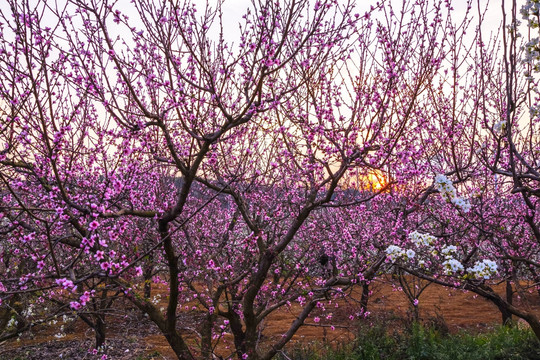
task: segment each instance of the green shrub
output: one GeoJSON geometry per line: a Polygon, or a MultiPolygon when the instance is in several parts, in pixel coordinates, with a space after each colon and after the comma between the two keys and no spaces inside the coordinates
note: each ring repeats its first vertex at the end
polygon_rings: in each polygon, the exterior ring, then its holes
{"type": "Polygon", "coordinates": [[[521,329],[514,327],[498,327],[489,332],[481,334],[473,334],[469,332],[461,332],[457,334],[442,334],[432,328],[428,328],[416,323],[406,329],[391,332],[387,330],[394,327],[389,327],[384,322],[368,328],[362,328],[353,343],[332,348],[327,344],[313,344],[307,347],[296,347],[284,353],[277,359],[306,360],[321,360],[325,359],[340,360],[460,360],[540,360],[540,344],[530,329],[521,329]]]}
{"type": "Polygon", "coordinates": [[[480,334],[472,334],[465,332],[442,337],[432,330],[423,328],[419,325],[414,325],[407,351],[406,359],[417,360],[457,360],[520,359],[540,359],[540,350],[538,341],[531,331],[507,327],[498,327],[488,333],[480,334]]]}

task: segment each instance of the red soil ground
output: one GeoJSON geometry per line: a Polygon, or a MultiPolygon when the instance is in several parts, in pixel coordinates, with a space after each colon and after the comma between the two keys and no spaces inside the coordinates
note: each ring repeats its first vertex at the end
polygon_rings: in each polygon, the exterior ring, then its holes
{"type": "MultiPolygon", "coordinates": [[[[404,293],[398,290],[399,284],[386,281],[373,282],[368,308],[370,314],[367,318],[350,320],[349,316],[358,313],[360,293],[356,291],[348,302],[341,301],[338,308],[333,311],[328,307],[326,312],[320,316],[321,320],[318,324],[313,321],[315,314],[306,321],[306,325],[294,336],[289,346],[326,343],[337,345],[350,341],[358,331],[358,325],[369,325],[382,319],[393,322],[396,328],[401,328],[410,314],[411,307],[404,293]],[[331,319],[325,319],[329,312],[333,313],[331,319]]],[[[421,320],[454,332],[464,329],[475,331],[485,331],[501,322],[501,314],[492,303],[470,292],[449,289],[431,284],[419,297],[419,310],[421,320]]],[[[53,336],[57,333],[61,322],[53,326],[42,326],[34,328],[31,334],[26,334],[19,340],[11,340],[0,344],[0,360],[5,359],[96,359],[87,352],[93,347],[93,332],[83,323],[77,320],[63,326],[66,337],[58,339],[53,336]]],[[[123,310],[118,316],[108,316],[108,329],[109,359],[175,359],[174,353],[170,349],[165,339],[151,323],[136,312],[123,310]]],[[[294,306],[288,311],[279,311],[266,320],[262,345],[280,337],[296,317],[299,308],[294,306]]],[[[521,307],[531,309],[540,315],[540,298],[537,292],[522,290],[514,294],[514,302],[521,307]]],[[[231,354],[231,336],[226,336],[219,347],[219,352],[225,356],[231,354]]],[[[186,319],[181,319],[183,323],[196,325],[196,319],[186,314],[186,319]]],[[[500,285],[495,288],[502,293],[505,289],[500,285]]]]}

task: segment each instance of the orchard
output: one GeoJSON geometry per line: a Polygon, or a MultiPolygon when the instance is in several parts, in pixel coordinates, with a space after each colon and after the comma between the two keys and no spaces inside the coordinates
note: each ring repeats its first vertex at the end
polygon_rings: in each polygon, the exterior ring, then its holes
{"type": "MultiPolygon", "coordinates": [[[[496,305],[507,325],[521,318],[540,340],[540,313],[514,300],[514,293],[524,291],[540,299],[540,49],[539,0],[493,2],[436,0],[355,2],[351,0],[254,0],[232,14],[225,1],[6,0],[0,9],[0,342],[15,339],[68,313],[83,322],[95,337],[94,349],[106,349],[111,314],[126,304],[151,322],[179,359],[215,359],[218,345],[230,337],[228,359],[270,359],[281,353],[300,329],[347,301],[355,290],[362,293],[360,318],[367,317],[371,283],[392,274],[401,280],[470,291],[496,305]],[[296,316],[277,339],[264,338],[266,326],[275,314],[293,309],[296,316]],[[160,304],[153,299],[156,286],[167,291],[160,304]],[[196,316],[196,326],[190,328],[183,323],[186,316],[196,316]],[[506,294],[495,291],[495,284],[506,284],[506,294]],[[493,26],[492,8],[502,23],[493,26]]],[[[421,303],[421,288],[401,283],[413,307],[421,303]]]]}

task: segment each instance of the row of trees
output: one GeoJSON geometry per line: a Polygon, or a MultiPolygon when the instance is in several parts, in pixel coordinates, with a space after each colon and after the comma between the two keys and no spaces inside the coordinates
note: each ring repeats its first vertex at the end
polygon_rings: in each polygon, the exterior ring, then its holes
{"type": "Polygon", "coordinates": [[[96,333],[96,348],[105,344],[107,315],[117,299],[127,299],[160,329],[179,359],[210,358],[224,331],[232,333],[237,358],[269,359],[280,351],[313,312],[350,295],[353,286],[363,286],[362,307],[367,307],[370,281],[393,268],[442,285],[470,290],[496,303],[506,320],[513,314],[527,321],[540,339],[540,319],[526,307],[513,304],[512,295],[520,280],[540,281],[540,222],[538,213],[540,192],[540,131],[537,87],[539,2],[531,0],[520,10],[527,19],[528,39],[519,34],[517,2],[502,5],[504,22],[497,37],[482,33],[485,9],[470,1],[458,18],[449,1],[405,1],[397,8],[384,1],[360,12],[351,1],[253,1],[239,24],[239,37],[232,42],[226,36],[221,2],[198,7],[188,1],[134,1],[128,14],[122,4],[100,0],[71,0],[60,6],[43,1],[8,1],[10,9],[1,8],[0,77],[0,274],[1,341],[63,314],[75,312],[96,333]],[[281,337],[264,344],[259,342],[267,316],[287,307],[299,315],[281,337]],[[164,282],[168,290],[165,309],[151,301],[151,279],[164,282]],[[186,311],[199,315],[198,329],[186,329],[181,320],[186,311]],[[508,282],[508,296],[502,297],[490,287],[489,278],[508,282]],[[198,334],[197,347],[186,340],[187,330],[198,334]]]}

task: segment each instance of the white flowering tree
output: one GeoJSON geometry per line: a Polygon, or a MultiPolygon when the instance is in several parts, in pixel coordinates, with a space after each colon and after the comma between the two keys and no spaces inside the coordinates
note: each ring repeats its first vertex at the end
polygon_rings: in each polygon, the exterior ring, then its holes
{"type": "Polygon", "coordinates": [[[482,75],[475,87],[480,92],[477,101],[481,104],[477,111],[468,112],[462,119],[462,128],[477,129],[462,136],[458,141],[471,143],[470,151],[458,152],[459,145],[451,144],[449,151],[440,156],[452,176],[436,175],[432,186],[448,204],[454,205],[455,217],[449,212],[435,216],[446,231],[437,231],[428,224],[433,224],[434,212],[424,216],[418,231],[409,233],[410,247],[388,247],[388,258],[412,274],[442,285],[470,290],[492,301],[501,311],[505,322],[515,315],[527,321],[536,335],[540,337],[540,324],[538,316],[525,305],[518,305],[512,300],[516,292],[529,296],[530,291],[538,291],[540,260],[540,119],[538,109],[539,99],[538,88],[540,56],[538,42],[539,1],[530,0],[520,10],[516,1],[503,8],[502,46],[501,61],[489,49],[489,43],[479,35],[480,53],[483,61],[478,67],[468,69],[482,75]],[[493,289],[488,280],[506,281],[506,293],[502,295],[493,289]],[[528,31],[526,40],[519,32],[519,12],[525,20],[528,31]],[[412,265],[410,261],[411,248],[417,261],[412,265]],[[469,196],[460,196],[456,188],[460,188],[469,196]]]}

